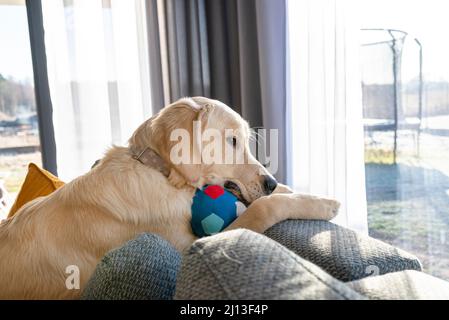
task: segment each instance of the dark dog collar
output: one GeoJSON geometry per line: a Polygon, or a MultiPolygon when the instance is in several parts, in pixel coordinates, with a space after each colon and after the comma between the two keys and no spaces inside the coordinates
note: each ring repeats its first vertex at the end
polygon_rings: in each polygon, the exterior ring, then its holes
{"type": "Polygon", "coordinates": [[[148,166],[157,170],[163,174],[164,176],[168,177],[170,173],[170,170],[166,163],[160,156],[158,153],[149,147],[144,148],[141,152],[132,155],[132,158],[138,161],[144,165],[148,166]]]}
{"type": "MultiPolygon", "coordinates": [[[[155,169],[160,172],[165,176],[168,177],[170,173],[170,170],[163,159],[162,159],[158,153],[149,147],[147,147],[140,152],[135,154],[132,154],[132,158],[138,161],[144,165],[148,166],[155,169]]],[[[95,161],[91,168],[92,169],[99,164],[101,160],[100,159],[95,161]]]]}

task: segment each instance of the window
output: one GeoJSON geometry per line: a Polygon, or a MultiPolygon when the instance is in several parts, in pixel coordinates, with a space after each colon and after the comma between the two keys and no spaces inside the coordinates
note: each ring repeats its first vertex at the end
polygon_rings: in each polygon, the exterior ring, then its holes
{"type": "Polygon", "coordinates": [[[365,142],[365,168],[368,209],[368,223],[370,235],[416,254],[423,264],[425,271],[442,278],[449,279],[449,59],[449,47],[442,30],[449,30],[449,22],[445,16],[449,8],[447,1],[365,0],[362,6],[361,60],[365,142]]]}
{"type": "Polygon", "coordinates": [[[79,0],[65,1],[42,1],[43,20],[49,89],[52,105],[58,177],[67,182],[76,177],[87,172],[95,161],[103,156],[105,150],[112,144],[124,144],[138,125],[151,115],[150,72],[146,33],[145,0],[123,1],[79,0]]]}
{"type": "Polygon", "coordinates": [[[34,92],[33,73],[25,1],[0,0],[0,127],[0,220],[6,216],[8,207],[12,204],[27,171],[27,166],[30,161],[41,166],[41,157],[38,127],[38,122],[34,92]]]}

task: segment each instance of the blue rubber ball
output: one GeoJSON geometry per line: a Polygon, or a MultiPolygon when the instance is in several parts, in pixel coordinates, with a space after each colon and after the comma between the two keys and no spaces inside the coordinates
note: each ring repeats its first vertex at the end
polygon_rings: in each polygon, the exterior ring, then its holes
{"type": "Polygon", "coordinates": [[[244,212],[246,208],[243,203],[239,201],[237,197],[219,185],[206,185],[201,189],[197,189],[192,204],[192,213],[191,226],[194,234],[199,237],[209,236],[220,232],[233,222],[240,214],[244,212]]]}

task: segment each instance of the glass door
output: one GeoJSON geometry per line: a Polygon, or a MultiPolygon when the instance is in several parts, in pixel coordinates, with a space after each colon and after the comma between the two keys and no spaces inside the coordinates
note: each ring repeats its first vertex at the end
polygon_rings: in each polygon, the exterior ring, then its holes
{"type": "Polygon", "coordinates": [[[361,46],[363,102],[365,137],[365,163],[369,234],[377,238],[413,253],[419,257],[425,271],[444,279],[449,280],[449,59],[449,46],[444,31],[449,29],[449,21],[446,16],[449,9],[449,2],[437,0],[416,1],[402,0],[364,0],[361,15],[364,30],[361,31],[361,46]]]}

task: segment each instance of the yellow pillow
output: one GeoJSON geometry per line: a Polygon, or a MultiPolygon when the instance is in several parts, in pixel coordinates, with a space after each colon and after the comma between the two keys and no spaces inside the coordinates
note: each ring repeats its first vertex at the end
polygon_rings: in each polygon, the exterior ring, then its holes
{"type": "Polygon", "coordinates": [[[28,167],[28,172],[24,182],[14,203],[9,213],[8,218],[12,217],[23,205],[32,200],[38,197],[48,195],[65,184],[55,176],[49,172],[39,167],[34,163],[30,163],[28,167]]]}

